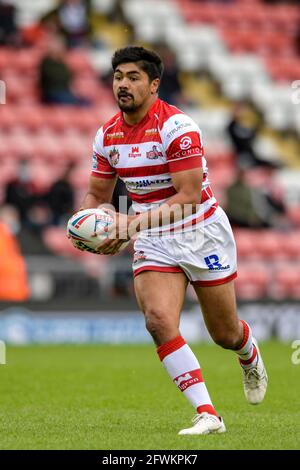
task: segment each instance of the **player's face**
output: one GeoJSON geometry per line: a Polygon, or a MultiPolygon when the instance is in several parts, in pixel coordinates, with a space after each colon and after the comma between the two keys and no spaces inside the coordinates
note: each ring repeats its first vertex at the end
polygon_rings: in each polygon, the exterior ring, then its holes
{"type": "Polygon", "coordinates": [[[159,80],[156,79],[151,82],[147,74],[135,63],[125,63],[118,66],[115,71],[113,81],[113,90],[115,98],[121,110],[126,113],[133,113],[143,106],[153,94],[157,91],[159,80]]]}

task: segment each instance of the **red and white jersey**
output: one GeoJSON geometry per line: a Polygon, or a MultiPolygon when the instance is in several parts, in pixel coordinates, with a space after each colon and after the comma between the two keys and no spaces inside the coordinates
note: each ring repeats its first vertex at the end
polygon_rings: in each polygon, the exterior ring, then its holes
{"type": "MultiPolygon", "coordinates": [[[[133,210],[138,213],[156,208],[177,192],[172,183],[172,173],[197,168],[203,168],[203,177],[202,188],[199,181],[199,189],[202,193],[202,197],[198,212],[172,225],[171,231],[176,231],[184,225],[184,231],[194,229],[197,224],[211,221],[218,205],[213,195],[208,178],[208,171],[203,148],[200,129],[192,119],[177,108],[157,99],[141,122],[132,126],[126,124],[121,111],[99,129],[95,137],[93,159],[92,176],[102,178],[113,178],[117,176],[123,180],[133,203],[133,210]]],[[[159,229],[151,229],[151,234],[170,230],[170,226],[165,226],[159,229]]]]}

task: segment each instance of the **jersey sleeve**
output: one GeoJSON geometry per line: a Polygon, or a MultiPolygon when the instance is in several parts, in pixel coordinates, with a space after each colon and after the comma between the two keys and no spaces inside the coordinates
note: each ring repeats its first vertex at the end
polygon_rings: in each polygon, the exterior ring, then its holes
{"type": "Polygon", "coordinates": [[[169,169],[171,173],[197,168],[202,168],[202,158],[204,154],[201,136],[201,131],[194,121],[188,116],[184,114],[178,114],[168,119],[164,126],[162,134],[163,142],[167,158],[169,169]]]}
{"type": "Polygon", "coordinates": [[[95,177],[101,178],[112,179],[116,176],[116,172],[114,168],[110,164],[105,154],[103,144],[103,128],[100,128],[97,133],[94,141],[93,148],[92,167],[92,171],[91,175],[95,177]]]}

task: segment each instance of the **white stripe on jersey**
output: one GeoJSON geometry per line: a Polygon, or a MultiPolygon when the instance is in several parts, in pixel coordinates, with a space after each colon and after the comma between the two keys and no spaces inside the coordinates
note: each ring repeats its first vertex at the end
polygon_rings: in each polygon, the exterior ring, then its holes
{"type": "Polygon", "coordinates": [[[201,138],[201,132],[199,128],[195,122],[188,116],[184,114],[175,114],[169,118],[165,121],[161,130],[160,131],[161,136],[164,148],[166,150],[172,142],[175,136],[177,138],[184,134],[188,132],[195,132],[199,133],[201,138]]]}

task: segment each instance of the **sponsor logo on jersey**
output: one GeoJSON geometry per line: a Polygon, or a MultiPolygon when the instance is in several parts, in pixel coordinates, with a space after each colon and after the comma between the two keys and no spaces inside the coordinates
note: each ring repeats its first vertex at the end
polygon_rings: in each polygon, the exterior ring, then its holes
{"type": "Polygon", "coordinates": [[[107,139],[111,139],[116,138],[114,139],[119,139],[124,137],[124,133],[122,132],[116,132],[114,133],[107,133],[106,135],[107,139]]]}
{"type": "Polygon", "coordinates": [[[151,159],[158,159],[159,157],[163,157],[163,153],[158,150],[156,145],[153,145],[152,150],[148,152],[146,152],[146,158],[151,159]]]}
{"type": "Polygon", "coordinates": [[[145,136],[149,136],[153,135],[158,134],[158,129],[156,128],[153,128],[145,130],[145,136]]]}
{"type": "Polygon", "coordinates": [[[112,166],[116,166],[118,164],[120,156],[119,150],[115,147],[109,151],[109,159],[112,166]]]}
{"type": "Polygon", "coordinates": [[[167,178],[163,178],[154,180],[145,180],[147,179],[136,181],[132,181],[126,182],[126,188],[130,191],[134,189],[140,189],[152,186],[152,185],[156,185],[165,183],[169,183],[171,181],[171,177],[165,177],[167,178]]]}
{"type": "Polygon", "coordinates": [[[131,150],[131,153],[128,154],[129,159],[130,158],[134,158],[141,157],[142,155],[139,150],[139,147],[137,146],[133,146],[131,150]]]}
{"type": "Polygon", "coordinates": [[[190,148],[192,144],[192,139],[188,136],[183,136],[180,141],[180,147],[182,150],[186,150],[190,148]]]}
{"type": "Polygon", "coordinates": [[[183,129],[187,127],[191,127],[192,125],[193,124],[189,122],[179,123],[179,121],[175,121],[175,123],[176,127],[171,130],[167,135],[168,140],[170,138],[183,129]]]}
{"type": "Polygon", "coordinates": [[[226,270],[230,269],[230,265],[228,263],[226,266],[222,266],[221,262],[220,264],[219,256],[215,254],[213,254],[204,258],[204,260],[209,269],[209,270],[214,271],[226,270]]]}
{"type": "Polygon", "coordinates": [[[175,153],[167,159],[169,160],[186,157],[197,155],[202,156],[203,152],[203,149],[199,147],[193,147],[186,150],[181,150],[175,153]]]}

